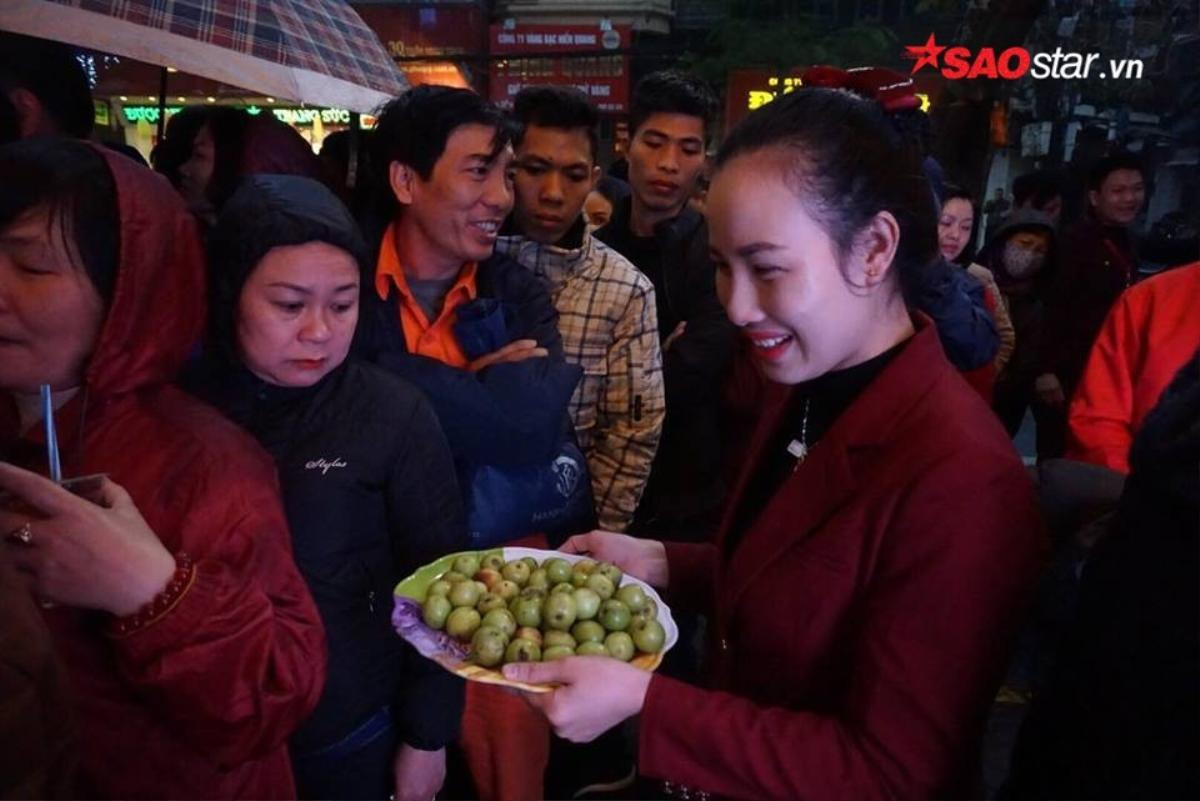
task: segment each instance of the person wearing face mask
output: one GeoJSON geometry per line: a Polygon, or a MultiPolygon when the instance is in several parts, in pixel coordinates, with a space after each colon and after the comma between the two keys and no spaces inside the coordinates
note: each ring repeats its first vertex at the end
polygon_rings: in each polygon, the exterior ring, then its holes
{"type": "Polygon", "coordinates": [[[678,798],[782,799],[975,797],[980,742],[1009,644],[1037,576],[1044,544],[1033,487],[997,420],[947,360],[931,319],[908,308],[900,275],[938,258],[934,203],[918,160],[905,150],[874,103],[838,90],[802,87],[753,112],[726,140],[717,158],[707,209],[719,294],[730,319],[753,345],[758,366],[787,397],[762,418],[715,543],[671,543],[597,531],[568,540],[564,550],[611,562],[664,591],[673,609],[700,608],[711,614],[709,676],[703,687],[597,656],[503,666],[507,678],[558,684],[553,691],[525,696],[564,737],[584,742],[637,713],[639,768],[678,798]]]}
{"type": "Polygon", "coordinates": [[[993,365],[996,374],[1002,372],[1012,354],[1015,344],[1015,331],[992,272],[970,259],[968,246],[973,236],[976,216],[974,204],[969,194],[960,188],[947,185],[938,224],[939,250],[949,263],[965,266],[966,271],[984,287],[986,308],[993,318],[1000,343],[993,365]]]}
{"type": "Polygon", "coordinates": [[[250,436],[171,383],[202,332],[206,296],[203,263],[195,222],[166,180],[126,158],[77,141],[41,139],[0,146],[0,338],[0,493],[17,496],[18,507],[0,501],[0,542],[36,596],[71,686],[79,768],[72,796],[84,798],[287,798],[295,793],[286,740],[317,703],[325,677],[325,639],[319,615],[293,560],[272,462],[250,436]],[[64,477],[103,476],[78,485],[85,499],[34,472],[47,470],[47,448],[39,386],[49,384],[64,477]]]}
{"type": "Polygon", "coordinates": [[[276,460],[296,561],[314,596],[326,629],[330,659],[327,684],[316,709],[290,740],[300,798],[404,799],[426,801],[440,790],[445,774],[445,746],[456,738],[463,699],[462,681],[421,656],[393,633],[391,588],[416,568],[439,556],[467,548],[466,522],[449,448],[431,407],[417,389],[379,369],[348,357],[358,318],[360,291],[369,257],[354,220],[334,194],[316,181],[296,176],[265,175],[246,178],[230,198],[212,233],[209,254],[213,302],[206,359],[187,384],[251,433],[276,460]]]}
{"type": "Polygon", "coordinates": [[[1056,233],[1050,218],[1037,210],[1022,209],[1013,213],[1004,225],[979,253],[977,260],[993,274],[1014,329],[1015,343],[1010,360],[998,376],[993,397],[993,407],[1010,434],[1016,436],[1027,410],[1032,409],[1038,425],[1039,454],[1049,455],[1054,438],[1050,433],[1058,424],[1055,410],[1039,401],[1034,391],[1034,383],[1038,373],[1045,318],[1045,298],[1054,273],[1056,233]]]}

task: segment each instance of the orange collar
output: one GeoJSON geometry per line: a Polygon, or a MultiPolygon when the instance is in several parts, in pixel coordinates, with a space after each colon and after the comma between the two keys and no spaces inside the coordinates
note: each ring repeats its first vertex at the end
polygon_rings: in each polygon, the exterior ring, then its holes
{"type": "MultiPolygon", "coordinates": [[[[396,287],[405,302],[419,310],[408,284],[406,276],[395,248],[394,231],[394,222],[386,230],[380,246],[375,277],[376,292],[381,299],[386,300],[389,294],[390,284],[396,287]]],[[[466,293],[463,301],[476,299],[477,293],[476,279],[477,269],[477,262],[467,262],[460,271],[455,282],[446,295],[448,299],[462,293],[466,293]]],[[[459,304],[448,304],[448,308],[459,304]]]]}

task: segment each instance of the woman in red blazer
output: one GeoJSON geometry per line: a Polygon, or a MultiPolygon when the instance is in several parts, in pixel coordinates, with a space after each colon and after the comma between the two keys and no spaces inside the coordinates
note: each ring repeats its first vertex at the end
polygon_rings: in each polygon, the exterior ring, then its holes
{"type": "Polygon", "coordinates": [[[749,339],[762,370],[788,396],[768,405],[716,544],[667,544],[600,532],[574,537],[565,548],[607,560],[667,591],[672,603],[700,608],[711,620],[710,690],[698,688],[609,659],[578,656],[555,663],[508,665],[508,677],[561,683],[553,693],[528,697],[563,737],[581,742],[640,712],[639,767],[643,774],[726,798],[785,799],[966,797],[975,794],[979,745],[1009,643],[1037,573],[1044,545],[1032,487],[999,421],[945,359],[930,322],[910,315],[901,292],[907,275],[934,258],[937,246],[932,195],[915,156],[904,151],[872,103],[833,89],[803,89],[782,97],[750,116],[728,139],[718,159],[707,211],[719,293],[730,317],[749,339]]]}

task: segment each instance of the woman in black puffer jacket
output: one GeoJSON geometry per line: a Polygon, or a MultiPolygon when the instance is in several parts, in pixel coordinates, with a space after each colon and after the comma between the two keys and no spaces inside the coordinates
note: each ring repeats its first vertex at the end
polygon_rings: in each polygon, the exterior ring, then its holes
{"type": "Polygon", "coordinates": [[[466,546],[466,524],[450,451],[430,405],[415,388],[367,364],[347,358],[358,317],[358,297],[368,256],[353,219],[338,199],[316,181],[293,176],[249,176],[228,201],[211,239],[212,320],[204,358],[187,380],[190,388],[251,432],[276,459],[295,557],[318,605],[328,635],[329,679],[313,716],[292,736],[291,747],[299,793],[305,798],[430,798],[440,788],[445,771],[444,746],[457,736],[463,696],[462,681],[419,656],[393,632],[390,621],[393,586],[421,563],[466,546]]]}

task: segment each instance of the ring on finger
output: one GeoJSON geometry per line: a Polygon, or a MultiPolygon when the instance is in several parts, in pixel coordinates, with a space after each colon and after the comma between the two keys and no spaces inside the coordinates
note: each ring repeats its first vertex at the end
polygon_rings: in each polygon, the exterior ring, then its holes
{"type": "Polygon", "coordinates": [[[31,545],[33,540],[33,533],[30,522],[25,523],[7,534],[7,539],[18,541],[25,545],[31,545]]]}

